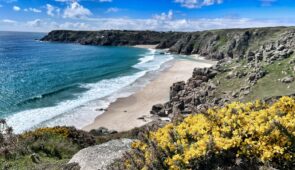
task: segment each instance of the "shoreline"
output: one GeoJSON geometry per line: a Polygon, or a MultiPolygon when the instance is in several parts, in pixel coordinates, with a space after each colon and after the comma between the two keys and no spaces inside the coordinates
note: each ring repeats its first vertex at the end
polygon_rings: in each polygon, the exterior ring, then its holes
{"type": "Polygon", "coordinates": [[[151,49],[157,49],[155,48],[159,45],[157,44],[155,45],[135,45],[130,47],[133,47],[138,48],[151,49]]]}
{"type": "Polygon", "coordinates": [[[193,69],[197,67],[200,68],[213,66],[214,62],[213,61],[205,60],[196,60],[174,59],[174,60],[170,67],[166,69],[160,73],[144,87],[133,94],[127,97],[119,98],[114,102],[110,104],[105,112],[97,116],[94,121],[90,124],[82,128],[82,129],[87,131],[101,127],[103,127],[120,132],[130,130],[134,128],[142,126],[152,121],[150,111],[153,105],[167,102],[169,99],[170,86],[174,83],[180,81],[187,81],[192,75],[193,69]]]}

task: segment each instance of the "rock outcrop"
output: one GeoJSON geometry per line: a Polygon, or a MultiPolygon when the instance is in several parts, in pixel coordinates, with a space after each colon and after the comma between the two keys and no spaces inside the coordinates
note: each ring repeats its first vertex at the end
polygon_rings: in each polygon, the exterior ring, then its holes
{"type": "Polygon", "coordinates": [[[126,151],[130,150],[132,141],[131,139],[122,139],[118,140],[113,140],[103,144],[89,147],[81,150],[73,156],[69,163],[70,164],[76,163],[80,166],[81,170],[103,170],[105,169],[117,159],[123,156],[123,155],[126,151]]]}
{"type": "Polygon", "coordinates": [[[216,85],[211,81],[218,73],[223,71],[218,63],[216,66],[209,68],[198,68],[194,69],[192,77],[186,82],[183,81],[174,83],[170,88],[170,99],[167,103],[154,105],[151,112],[153,114],[162,117],[167,115],[173,117],[174,115],[179,113],[184,114],[198,113],[207,110],[207,108],[218,105],[222,105],[226,103],[227,99],[225,98],[221,98],[215,97],[215,93],[216,85]]]}

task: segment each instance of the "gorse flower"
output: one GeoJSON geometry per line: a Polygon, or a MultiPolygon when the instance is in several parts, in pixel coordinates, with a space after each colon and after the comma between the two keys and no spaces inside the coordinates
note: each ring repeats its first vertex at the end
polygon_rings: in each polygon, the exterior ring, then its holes
{"type": "MultiPolygon", "coordinates": [[[[271,105],[258,101],[251,103],[246,103],[234,102],[222,108],[213,108],[208,110],[206,114],[197,114],[188,116],[184,121],[176,125],[171,123],[160,129],[155,132],[150,132],[148,135],[149,140],[157,144],[157,146],[163,153],[164,167],[171,169],[189,169],[193,168],[194,161],[204,158],[208,153],[212,153],[218,155],[224,152],[229,151],[233,152],[236,157],[241,157],[256,158],[262,163],[278,159],[287,161],[293,159],[295,155],[294,149],[295,121],[295,99],[288,97],[283,97],[271,105]]],[[[152,149],[151,142],[138,141],[133,143],[132,147],[144,153],[146,160],[153,160],[152,149]]],[[[143,161],[143,167],[149,167],[145,161],[143,161]]]]}
{"type": "Polygon", "coordinates": [[[64,137],[68,137],[69,133],[69,129],[65,127],[54,127],[52,128],[48,127],[44,127],[46,128],[41,128],[37,129],[34,131],[25,132],[22,136],[23,138],[32,137],[38,137],[46,135],[46,134],[51,135],[60,135],[64,137]]]}

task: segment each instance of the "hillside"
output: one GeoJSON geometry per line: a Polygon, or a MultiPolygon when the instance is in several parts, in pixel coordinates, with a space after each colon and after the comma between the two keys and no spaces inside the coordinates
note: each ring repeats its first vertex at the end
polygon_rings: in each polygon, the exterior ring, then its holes
{"type": "Polygon", "coordinates": [[[114,46],[130,46],[140,44],[151,44],[155,45],[165,41],[169,46],[175,43],[177,39],[178,39],[184,34],[177,32],[166,32],[144,31],[124,31],[114,30],[92,31],[75,31],[57,30],[49,33],[44,37],[40,40],[43,41],[64,42],[77,43],[85,45],[91,45],[114,46]]]}

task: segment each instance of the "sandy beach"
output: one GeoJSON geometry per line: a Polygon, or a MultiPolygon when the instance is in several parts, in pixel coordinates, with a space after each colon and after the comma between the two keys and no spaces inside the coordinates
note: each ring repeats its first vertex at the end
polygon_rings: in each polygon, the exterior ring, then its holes
{"type": "Polygon", "coordinates": [[[135,45],[132,47],[140,48],[153,49],[155,49],[157,47],[157,43],[156,45],[135,45]]]}
{"type": "Polygon", "coordinates": [[[184,60],[175,60],[171,67],[160,73],[158,76],[142,89],[136,92],[132,95],[128,97],[119,99],[115,102],[111,104],[106,112],[101,115],[97,117],[93,123],[83,128],[84,130],[88,130],[95,129],[101,127],[105,127],[112,130],[120,131],[124,131],[129,130],[136,127],[139,127],[149,122],[137,118],[145,116],[150,117],[150,110],[154,104],[163,103],[169,100],[169,89],[171,85],[175,82],[180,81],[185,81],[191,77],[193,69],[197,67],[208,67],[212,66],[214,62],[210,61],[202,60],[198,61],[184,60]]]}

